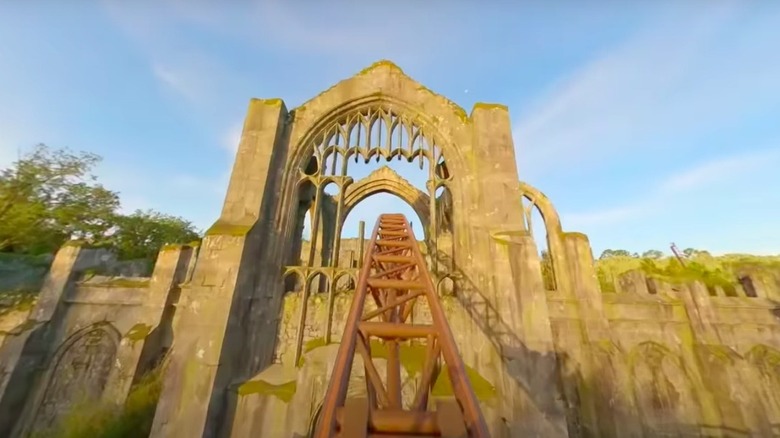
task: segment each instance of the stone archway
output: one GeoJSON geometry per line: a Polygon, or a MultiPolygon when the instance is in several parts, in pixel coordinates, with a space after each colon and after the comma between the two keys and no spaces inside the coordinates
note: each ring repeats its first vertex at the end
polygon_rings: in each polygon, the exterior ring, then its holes
{"type": "Polygon", "coordinates": [[[87,327],[73,334],[61,345],[50,364],[41,398],[37,404],[32,427],[34,431],[43,430],[52,426],[77,403],[98,399],[102,395],[116,356],[120,335],[110,324],[95,324],[87,327]]]}
{"type": "MultiPolygon", "coordinates": [[[[325,266],[301,265],[295,237],[311,200],[316,215],[334,183],[343,194],[352,182],[346,169],[350,161],[405,161],[411,165],[428,163],[429,235],[433,237],[431,272],[438,272],[440,248],[437,229],[437,189],[444,186],[450,191],[438,204],[446,204],[453,214],[447,216],[452,270],[458,270],[454,281],[469,285],[469,290],[485,297],[491,307],[531,308],[512,282],[504,282],[498,290],[495,279],[512,278],[517,252],[497,251],[490,236],[498,232],[510,233],[523,231],[522,213],[511,200],[520,198],[509,111],[504,105],[477,103],[470,114],[448,99],[429,90],[390,62],[382,61],[337,84],[291,111],[281,99],[253,99],[250,104],[220,217],[206,233],[188,293],[200,298],[198,309],[208,309],[208,319],[194,308],[182,309],[176,335],[191,340],[176,349],[169,374],[189,372],[187,358],[197,357],[201,345],[243,345],[233,349],[206,349],[206,356],[193,367],[202,372],[186,383],[189,388],[209,388],[201,400],[194,402],[177,393],[165,396],[155,423],[156,436],[179,434],[185,436],[214,433],[215,426],[207,413],[221,411],[225,402],[213,395],[235,376],[255,373],[273,361],[277,342],[273,335],[256,339],[252,333],[274,333],[269,324],[282,324],[277,317],[283,311],[294,335],[285,348],[295,351],[291,362],[297,362],[309,328],[316,326],[328,339],[333,323],[334,289],[330,288],[325,295],[309,296],[309,288],[303,288],[296,309],[287,310],[283,271],[296,267],[307,277],[312,271],[326,271],[334,278],[349,269],[332,258],[325,266]],[[323,302],[323,315],[315,320],[307,319],[307,302],[323,302]],[[209,371],[209,364],[229,362],[238,365],[209,371]],[[205,327],[219,323],[228,329],[219,332],[205,327]]],[[[474,369],[492,367],[496,358],[474,352],[476,342],[462,346],[474,369]]],[[[492,338],[497,334],[486,325],[489,321],[477,321],[481,336],[492,338]]],[[[344,195],[334,210],[338,225],[346,210],[344,195]]],[[[332,253],[340,258],[340,230],[335,230],[332,253]]],[[[515,314],[501,322],[516,331],[520,321],[515,314]]],[[[533,336],[550,338],[549,328],[539,328],[533,336]]],[[[317,216],[310,230],[322,236],[317,216]]],[[[308,250],[306,260],[316,260],[308,250]]],[[[309,240],[316,243],[319,236],[309,236],[309,240]]]]}
{"type": "Polygon", "coordinates": [[[395,195],[410,205],[422,222],[423,230],[427,231],[429,227],[430,217],[429,213],[430,197],[410,183],[388,167],[384,166],[348,187],[345,192],[343,221],[357,204],[372,195],[380,193],[387,193],[395,195]]]}
{"type": "Polygon", "coordinates": [[[546,243],[552,269],[553,290],[570,291],[570,282],[568,274],[564,235],[559,215],[550,200],[541,191],[527,183],[521,181],[519,185],[522,198],[520,202],[527,201],[528,205],[523,205],[523,211],[526,231],[533,232],[531,225],[531,218],[533,209],[537,209],[544,223],[546,243]]]}

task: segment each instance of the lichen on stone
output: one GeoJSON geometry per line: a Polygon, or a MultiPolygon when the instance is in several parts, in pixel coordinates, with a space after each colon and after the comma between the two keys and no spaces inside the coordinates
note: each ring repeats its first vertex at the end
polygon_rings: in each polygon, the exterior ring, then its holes
{"type": "MultiPolygon", "coordinates": [[[[404,368],[409,376],[414,376],[420,374],[424,366],[427,352],[427,348],[425,345],[417,344],[401,343],[399,346],[399,359],[401,364],[404,368]]],[[[376,340],[372,340],[370,344],[371,354],[373,358],[388,359],[388,349],[386,343],[376,340]]]]}
{"type": "Polygon", "coordinates": [[[403,74],[403,70],[390,60],[380,60],[375,62],[369,66],[360,71],[357,75],[364,75],[369,73],[373,70],[380,67],[388,67],[397,70],[403,74]]]}
{"type": "Polygon", "coordinates": [[[138,323],[133,326],[124,336],[129,339],[134,343],[138,341],[144,340],[150,333],[152,329],[150,325],[142,323],[138,323]]]}
{"type": "Polygon", "coordinates": [[[246,236],[254,225],[236,224],[227,223],[218,220],[206,231],[205,235],[210,236],[223,235],[241,237],[246,236]]]}
{"type": "Polygon", "coordinates": [[[105,283],[101,283],[100,286],[103,286],[111,288],[145,288],[149,287],[150,281],[149,279],[137,279],[131,278],[117,277],[111,279],[105,283]]]}
{"type": "Polygon", "coordinates": [[[315,338],[305,342],[303,350],[305,354],[317,348],[323,347],[328,345],[324,337],[318,337],[320,338],[315,338]]]}
{"type": "Polygon", "coordinates": [[[238,389],[238,393],[240,396],[244,396],[252,394],[271,395],[288,404],[292,399],[297,389],[297,382],[294,380],[278,385],[271,384],[263,380],[251,380],[241,385],[238,389]]]}
{"type": "MultiPolygon", "coordinates": [[[[473,390],[477,398],[482,401],[486,401],[495,398],[497,394],[496,388],[476,371],[472,367],[465,366],[468,379],[473,390]]],[[[445,397],[454,395],[451,381],[450,379],[447,365],[445,363],[442,367],[431,391],[431,395],[435,397],[445,397]]]]}
{"type": "Polygon", "coordinates": [[[475,110],[479,109],[488,110],[498,109],[506,111],[508,111],[508,107],[507,106],[502,104],[494,103],[493,103],[478,102],[474,104],[472,112],[475,110]]]}
{"type": "Polygon", "coordinates": [[[261,99],[261,100],[265,105],[270,106],[280,106],[283,104],[283,100],[280,98],[272,98],[270,99],[261,99]]]}
{"type": "Polygon", "coordinates": [[[23,312],[32,310],[37,302],[38,296],[38,291],[17,290],[13,291],[0,293],[0,316],[13,312],[23,312]]]}

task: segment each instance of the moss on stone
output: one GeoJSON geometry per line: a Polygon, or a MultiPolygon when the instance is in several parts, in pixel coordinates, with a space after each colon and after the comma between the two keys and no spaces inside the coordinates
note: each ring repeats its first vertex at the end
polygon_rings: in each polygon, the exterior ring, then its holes
{"type": "MultiPolygon", "coordinates": [[[[426,345],[417,344],[401,343],[399,347],[399,357],[401,364],[404,368],[409,376],[414,376],[421,373],[424,366],[427,350],[426,345]]],[[[387,346],[384,342],[376,340],[372,340],[370,345],[372,358],[388,359],[388,350],[387,346]]]]}
{"type": "Polygon", "coordinates": [[[376,62],[365,68],[358,73],[358,76],[368,74],[373,70],[382,67],[387,67],[398,71],[403,73],[403,70],[390,60],[380,60],[376,62]]]}
{"type": "Polygon", "coordinates": [[[220,221],[216,221],[205,233],[206,236],[212,236],[223,235],[241,237],[245,236],[249,233],[253,226],[254,225],[237,224],[233,224],[220,221]]]}
{"type": "Polygon", "coordinates": [[[489,110],[498,109],[506,111],[508,111],[508,106],[502,104],[494,103],[493,103],[478,102],[474,104],[472,111],[479,109],[484,110],[489,110]]]}
{"type": "Polygon", "coordinates": [[[278,385],[271,384],[263,380],[252,380],[241,385],[238,389],[238,393],[240,396],[244,396],[252,394],[271,395],[276,397],[285,403],[289,403],[292,399],[297,389],[297,382],[294,380],[278,385]]]}
{"type": "Polygon", "coordinates": [[[0,303],[0,316],[13,312],[23,312],[32,310],[37,302],[38,296],[38,291],[20,290],[13,291],[5,292],[0,293],[0,303]]]}
{"type": "Polygon", "coordinates": [[[509,245],[511,242],[510,237],[525,237],[530,236],[529,231],[525,230],[515,230],[513,231],[503,231],[491,233],[491,236],[497,243],[505,245],[509,245]]]}
{"type": "Polygon", "coordinates": [[[129,339],[134,343],[138,341],[144,340],[150,333],[152,329],[150,325],[142,323],[138,323],[133,326],[124,336],[129,339]]]}
{"type": "Polygon", "coordinates": [[[280,98],[272,98],[268,99],[256,99],[259,101],[268,106],[280,106],[283,104],[283,100],[280,98]]]}
{"type": "MultiPolygon", "coordinates": [[[[497,393],[495,387],[471,367],[466,366],[466,372],[472,388],[477,398],[482,401],[486,401],[496,397],[497,393]]],[[[432,395],[439,397],[454,396],[453,391],[446,363],[441,368],[441,370],[431,392],[432,395]]]]}
{"type": "Polygon", "coordinates": [[[149,279],[136,279],[117,277],[119,278],[113,278],[106,282],[99,285],[111,288],[145,288],[149,287],[150,281],[149,279]]]}
{"type": "Polygon", "coordinates": [[[305,354],[317,348],[323,347],[328,345],[324,337],[318,337],[320,338],[315,338],[305,342],[303,350],[305,354]]]}

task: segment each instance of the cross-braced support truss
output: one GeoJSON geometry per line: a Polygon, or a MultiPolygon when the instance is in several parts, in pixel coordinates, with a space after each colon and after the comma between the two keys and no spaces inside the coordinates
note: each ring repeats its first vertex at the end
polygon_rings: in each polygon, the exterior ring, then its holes
{"type": "Polygon", "coordinates": [[[407,436],[489,437],[483,417],[425,263],[408,221],[401,214],[384,214],[377,221],[360,275],[318,424],[315,436],[319,438],[334,437],[407,436]],[[403,406],[401,390],[400,344],[412,340],[426,342],[426,355],[417,392],[410,405],[403,406]],[[440,358],[446,363],[454,395],[454,401],[438,401],[433,412],[429,408],[429,395],[439,369],[440,358]],[[361,356],[365,368],[367,397],[346,399],[353,359],[356,352],[361,356]],[[387,372],[384,382],[371,358],[371,338],[379,338],[386,346],[387,372]],[[433,324],[425,325],[407,322],[418,299],[426,299],[433,324]],[[364,310],[366,298],[370,295],[378,308],[368,312],[364,310]]]}

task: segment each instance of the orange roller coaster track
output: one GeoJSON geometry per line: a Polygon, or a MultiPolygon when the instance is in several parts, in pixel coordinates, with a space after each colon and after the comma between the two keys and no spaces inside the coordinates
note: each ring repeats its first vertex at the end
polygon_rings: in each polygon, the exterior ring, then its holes
{"type": "Polygon", "coordinates": [[[335,437],[410,436],[489,437],[485,422],[424,260],[408,221],[400,214],[381,215],[374,229],[360,274],[314,437],[318,438],[335,437]],[[426,344],[426,355],[416,395],[411,401],[403,402],[399,348],[401,343],[417,341],[426,344]],[[365,369],[367,396],[359,398],[346,398],[355,352],[361,356],[365,369]],[[439,370],[442,358],[448,372],[455,400],[429,401],[429,396],[439,370]],[[372,359],[370,345],[373,338],[379,338],[386,346],[387,372],[384,382],[372,359]],[[421,299],[426,299],[431,314],[432,324],[428,325],[407,323],[416,302],[421,299]],[[370,293],[376,305],[376,310],[366,311],[365,303],[370,293]]]}

